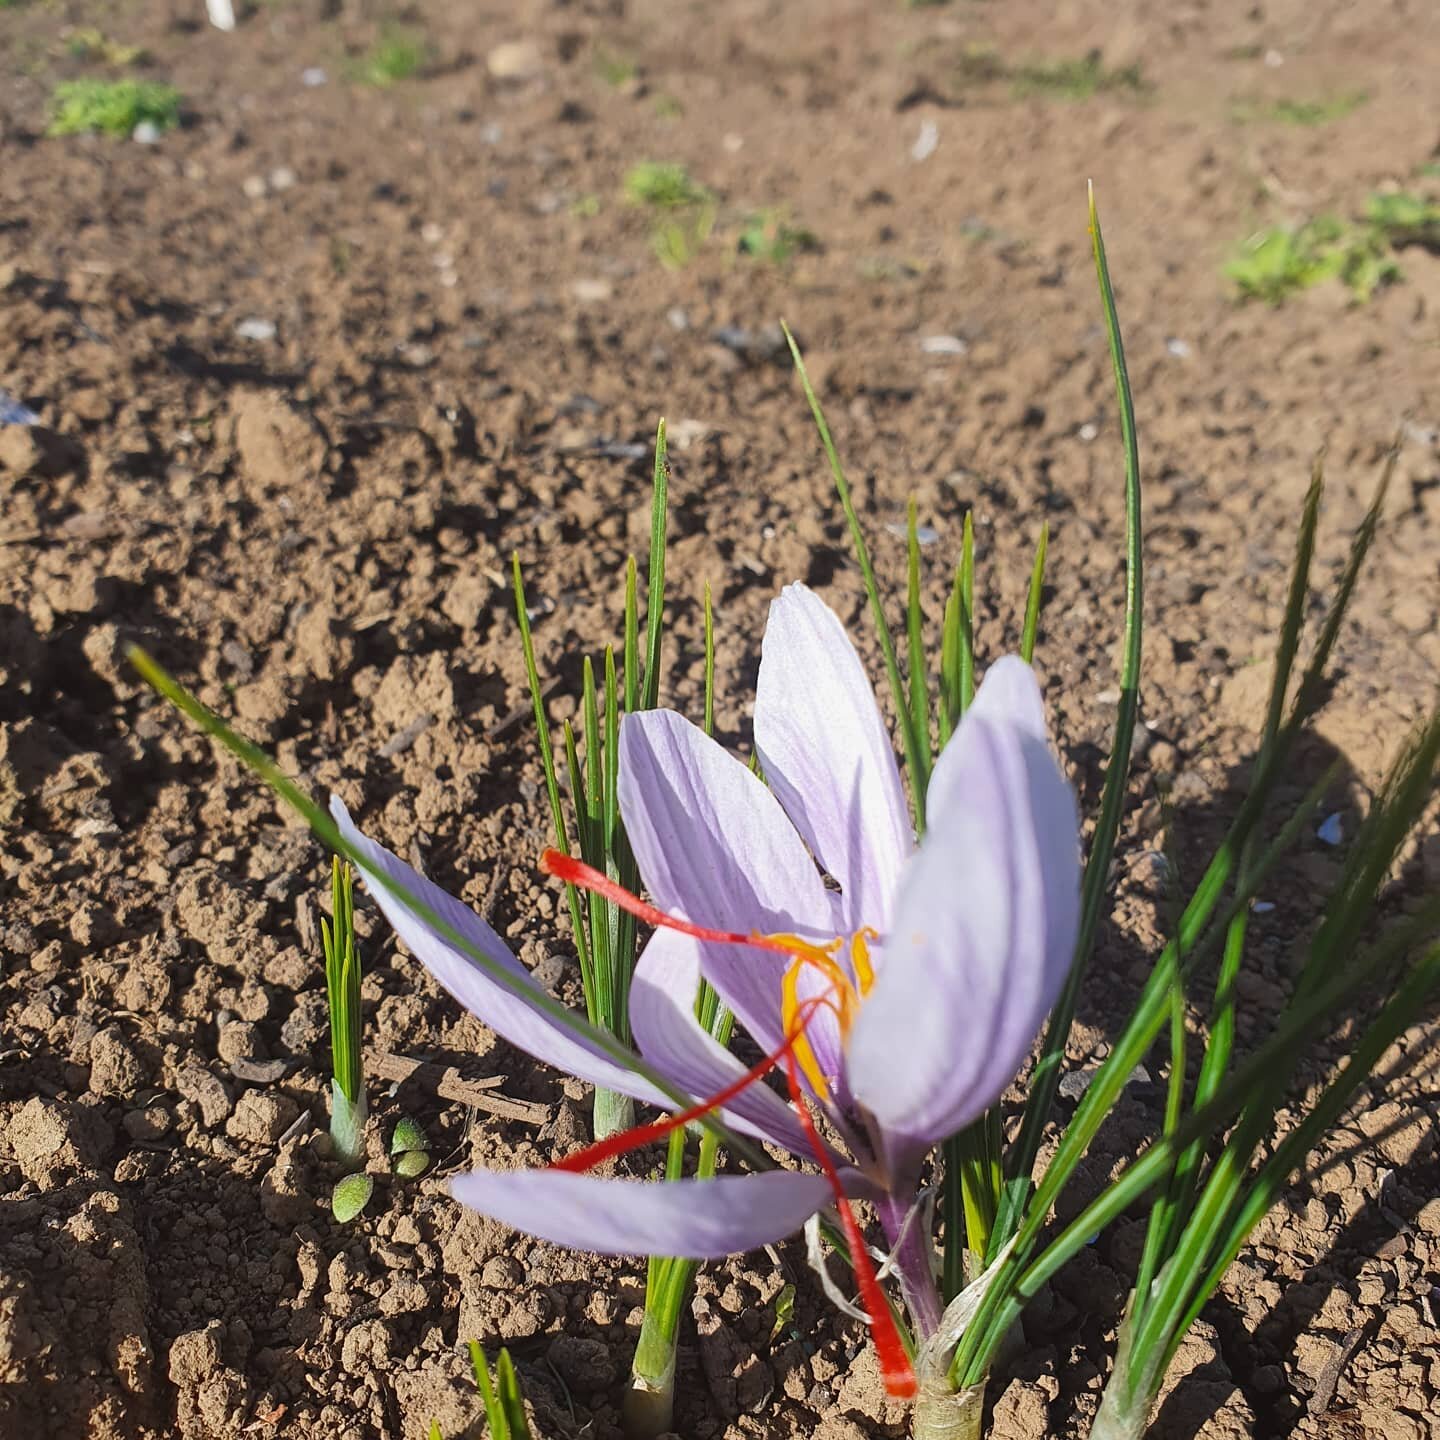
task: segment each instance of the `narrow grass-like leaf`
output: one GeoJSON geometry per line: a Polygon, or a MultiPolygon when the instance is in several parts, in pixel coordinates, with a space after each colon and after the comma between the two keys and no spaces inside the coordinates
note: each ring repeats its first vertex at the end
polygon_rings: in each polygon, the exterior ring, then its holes
{"type": "MultiPolygon", "coordinates": [[[[869,552],[847,480],[822,409],[809,379],[799,347],[787,325],[782,320],[781,325],[822,443],[847,523],[860,568],[901,730],[906,763],[912,778],[920,773],[921,754],[918,737],[902,680],[892,633],[885,615],[869,552]]],[[[911,796],[918,832],[924,833],[924,792],[912,783],[911,796]]]]}
{"type": "MultiPolygon", "coordinates": [[[[1292,670],[1299,646],[1323,489],[1323,460],[1316,460],[1303,509],[1261,743],[1261,756],[1269,755],[1280,731],[1292,670]]],[[[1229,1065],[1235,1028],[1235,990],[1243,954],[1249,912],[1241,910],[1232,921],[1216,983],[1207,1042],[1196,1084],[1194,1106],[1203,1106],[1215,1093],[1229,1065]]],[[[1162,1259],[1169,1256],[1179,1230],[1193,1206],[1193,1189],[1203,1157],[1203,1143],[1197,1142],[1178,1158],[1168,1197],[1154,1222],[1155,1238],[1150,1267],[1143,1266],[1136,1290],[1138,1308],[1143,1311],[1150,1289],[1149,1282],[1162,1259]]],[[[1248,868],[1253,836],[1241,854],[1241,873],[1248,868]]]]}
{"type": "Polygon", "coordinates": [[[1358,1086],[1368,1078],[1392,1044],[1420,1012],[1425,1002],[1440,988],[1440,946],[1430,948],[1367,1031],[1309,1115],[1290,1133],[1256,1174],[1247,1194],[1229,1220],[1227,1233],[1216,1244],[1215,1257],[1207,1273],[1194,1284],[1191,1300],[1168,1344],[1164,1362],[1166,1368],[1187,1331],[1199,1315],[1247,1239],[1323,1135],[1338,1121],[1358,1086]]]}
{"type": "Polygon", "coordinates": [[[658,704],[660,676],[660,659],[663,624],[667,540],[668,490],[669,473],[665,423],[662,418],[657,428],[652,489],[651,544],[648,565],[648,589],[646,615],[646,649],[644,682],[640,708],[651,709],[658,704]]]}
{"type": "Polygon", "coordinates": [[[363,1154],[366,1105],[362,1068],[361,967],[355,940],[353,901],[353,870],[336,856],[331,869],[331,920],[321,917],[321,935],[325,961],[332,1055],[331,1115],[330,1133],[339,1159],[347,1165],[355,1165],[363,1154]]]}
{"type": "Polygon", "coordinates": [[[957,579],[959,600],[958,665],[958,718],[962,718],[973,700],[975,687],[974,619],[974,552],[973,511],[967,511],[963,526],[961,559],[957,579]]]}
{"type": "MultiPolygon", "coordinates": [[[[519,557],[516,552],[512,557],[514,597],[528,684],[532,701],[538,746],[552,821],[552,833],[555,846],[563,855],[571,853],[541,687],[539,678],[519,557]]],[[[583,979],[587,974],[593,977],[594,969],[586,939],[580,894],[575,886],[567,884],[565,888],[575,942],[583,979]]],[[[587,1001],[590,987],[586,985],[587,1001]]]]}
{"type": "Polygon", "coordinates": [[[714,733],[716,664],[711,587],[708,581],[704,585],[703,598],[703,715],[702,726],[706,735],[713,737],[714,733]]]}
{"type": "Polygon", "coordinates": [[[627,713],[635,713],[639,707],[641,674],[637,593],[638,587],[635,557],[631,555],[627,559],[625,584],[623,656],[625,707],[627,713]]]}
{"type": "Polygon", "coordinates": [[[907,621],[909,702],[912,722],[916,735],[921,769],[911,775],[911,784],[927,789],[933,758],[930,734],[929,701],[924,641],[924,621],[921,596],[921,568],[916,505],[912,496],[907,508],[907,621]]]}
{"type": "Polygon", "coordinates": [[[1138,713],[1142,644],[1143,590],[1140,464],[1133,403],[1114,297],[1092,186],[1090,193],[1090,234],[1116,388],[1124,457],[1126,508],[1126,563],[1125,622],[1119,705],[1098,818],[1082,884],[1081,918],[1074,959],[1064,988],[1052,1012],[1038,1062],[1030,1084],[1020,1135],[1007,1157],[1007,1190],[991,1238],[990,1259],[1013,1234],[1030,1191],[1030,1177],[1052,1108],[1081,982],[1094,946],[1107,889],[1109,869],[1122,816],[1133,736],[1138,713]]]}
{"type": "Polygon", "coordinates": [[[1040,529],[1031,576],[1023,625],[1020,651],[1021,657],[1027,664],[1032,664],[1042,603],[1044,579],[1048,545],[1048,522],[1044,522],[1040,529]]]}
{"type": "MultiPolygon", "coordinates": [[[[959,1348],[968,1373],[978,1355],[980,1371],[1024,1306],[1057,1271],[1103,1229],[1127,1211],[1170,1172],[1182,1148],[1217,1130],[1242,1109],[1296,1046],[1323,1029],[1344,1004],[1371,986],[1440,921],[1440,897],[1411,921],[1380,941],[1363,962],[1342,973],[1286,1016],[1276,1033],[1239,1065],[1208,1104],[1191,1112],[1171,1136],[1161,1138],[1135,1160],[1027,1265],[1023,1256],[1025,1235],[1039,1233],[1047,1213],[1031,1208],[1012,1254],[997,1268],[996,1279],[959,1348]]],[[[1429,971],[1432,987],[1440,975],[1429,971]]],[[[1387,1023],[1393,1023],[1400,1013],[1396,1009],[1387,1023]]]]}
{"type": "Polygon", "coordinates": [[[951,1375],[959,1389],[980,1382],[997,1336],[990,1327],[997,1312],[1005,1306],[1048,1213],[1133,1073],[1166,1021],[1177,970],[1192,971],[1216,949],[1230,920],[1250,899],[1314,814],[1338,771],[1338,761],[1312,788],[1262,855],[1217,921],[1216,910],[1234,869],[1238,854],[1268,798],[1275,778],[1272,770],[1257,769],[1250,794],[1181,915],[1174,936],[1160,954],[1129,1022],[1087,1087],[1015,1231],[1015,1246],[997,1268],[992,1285],[958,1347],[951,1375]]]}

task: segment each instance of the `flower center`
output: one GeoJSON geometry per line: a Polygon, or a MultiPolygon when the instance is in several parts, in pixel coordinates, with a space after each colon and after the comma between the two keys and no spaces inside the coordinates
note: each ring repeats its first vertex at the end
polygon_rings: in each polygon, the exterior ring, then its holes
{"type": "MultiPolygon", "coordinates": [[[[807,967],[827,980],[829,988],[820,999],[835,1016],[843,1045],[862,1003],[875,981],[868,948],[879,937],[877,932],[867,927],[855,932],[849,939],[850,975],[837,958],[845,943],[840,937],[821,946],[792,934],[778,933],[762,937],[783,947],[793,958],[782,979],[782,1023],[787,1034],[792,1032],[802,1004],[800,981],[807,967]]],[[[823,1100],[829,1100],[833,1078],[824,1074],[805,1030],[801,1029],[792,1050],[815,1095],[823,1100]]]]}

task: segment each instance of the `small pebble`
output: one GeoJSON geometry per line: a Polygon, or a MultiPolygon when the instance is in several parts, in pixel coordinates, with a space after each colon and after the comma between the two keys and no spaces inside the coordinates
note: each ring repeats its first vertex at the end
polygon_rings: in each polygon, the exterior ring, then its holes
{"type": "Polygon", "coordinates": [[[1316,834],[1322,843],[1331,846],[1337,846],[1341,844],[1344,838],[1342,819],[1338,811],[1328,816],[1317,829],[1316,834]]]}
{"type": "Polygon", "coordinates": [[[304,69],[301,73],[301,84],[308,88],[315,88],[325,85],[328,80],[327,71],[321,66],[312,66],[304,69]]]}
{"type": "Polygon", "coordinates": [[[1171,356],[1182,359],[1189,358],[1193,352],[1189,343],[1182,339],[1173,337],[1166,340],[1166,349],[1171,356]]]}
{"type": "Polygon", "coordinates": [[[0,425],[13,425],[33,426],[40,423],[40,417],[27,407],[15,400],[4,391],[0,389],[0,425]]]}
{"type": "Polygon", "coordinates": [[[136,143],[146,145],[154,145],[160,141],[162,133],[161,128],[152,120],[142,120],[136,126],[132,133],[132,140],[136,143]]]}
{"type": "Polygon", "coordinates": [[[267,319],[251,317],[240,322],[236,327],[236,333],[239,338],[262,343],[272,341],[277,334],[275,324],[267,319]]]}
{"type": "Polygon", "coordinates": [[[1276,907],[1274,902],[1259,900],[1255,900],[1252,905],[1252,912],[1258,915],[1268,914],[1274,911],[1276,907]]]}
{"type": "Polygon", "coordinates": [[[1099,431],[1098,426],[1091,422],[1086,422],[1078,428],[1078,435],[1083,441],[1090,442],[1097,438],[1099,431]]]}
{"type": "Polygon", "coordinates": [[[268,191],[268,187],[265,178],[259,175],[250,175],[242,183],[242,192],[248,199],[257,200],[264,198],[268,191]]]}
{"type": "Polygon", "coordinates": [[[938,147],[939,139],[938,127],[933,120],[925,120],[921,126],[919,134],[911,149],[911,157],[916,162],[922,162],[930,157],[938,147]]]}
{"type": "Polygon", "coordinates": [[[297,184],[298,176],[294,169],[288,166],[280,166],[273,169],[268,176],[269,187],[276,192],[288,190],[297,184]]]}
{"type": "Polygon", "coordinates": [[[920,348],[923,353],[934,355],[962,356],[968,352],[968,344],[960,337],[948,334],[939,334],[923,337],[920,341],[920,348]]]}

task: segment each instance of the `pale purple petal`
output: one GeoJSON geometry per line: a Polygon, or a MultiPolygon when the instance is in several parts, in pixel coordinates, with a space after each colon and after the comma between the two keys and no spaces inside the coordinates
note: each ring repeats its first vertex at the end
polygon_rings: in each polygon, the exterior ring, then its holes
{"type": "MultiPolygon", "coordinates": [[[[626,831],[645,886],[657,907],[703,926],[739,933],[798,932],[821,939],[834,936],[834,907],[814,863],[774,796],[745,766],[675,711],[657,710],[624,716],[620,732],[620,803],[626,831]]],[[[706,944],[699,950],[702,971],[755,1040],[768,1050],[776,1047],[785,1034],[781,1019],[782,983],[787,957],[749,946],[706,944]]]]}
{"type": "MultiPolygon", "coordinates": [[[[394,930],[441,985],[465,1007],[513,1045],[564,1072],[646,1102],[669,1107],[673,1102],[635,1073],[607,1057],[521,996],[513,993],[492,978],[382,886],[367,882],[367,888],[394,930]]],[[[354,825],[339,798],[332,798],[331,811],[343,835],[377,870],[402,889],[417,896],[465,938],[538,998],[544,993],[495,932],[481,918],[381,846],[365,837],[354,825]]]]}
{"type": "Polygon", "coordinates": [[[1017,655],[1008,655],[1000,658],[989,667],[975,695],[971,709],[975,714],[1019,727],[1041,742],[1048,742],[1048,731],[1042,694],[1033,668],[1017,655]]]}
{"type": "MultiPolygon", "coordinates": [[[[632,980],[629,1009],[632,1036],[638,1049],[649,1061],[695,1097],[710,1097],[741,1078],[748,1068],[704,1030],[695,1018],[694,1005],[700,974],[700,943],[680,933],[661,929],[653,935],[641,955],[632,980]]],[[[808,1139],[790,1105],[766,1085],[756,1082],[724,1109],[727,1122],[746,1129],[805,1158],[813,1158],[808,1139]]]]}
{"type": "Polygon", "coordinates": [[[768,783],[822,865],[842,885],[850,931],[866,925],[886,929],[900,871],[913,846],[913,833],[893,747],[862,665],[838,617],[804,585],[791,584],[772,602],[763,642],[754,713],[754,737],[768,783]]]}
{"type": "Polygon", "coordinates": [[[942,755],[934,778],[947,802],[937,807],[924,841],[905,871],[885,947],[885,963],[850,1035],[847,1057],[851,1092],[887,1133],[894,1150],[914,1155],[970,1123],[998,1099],[1022,1063],[1069,970],[1078,922],[1080,869],[1075,798],[1050,750],[1024,723],[1008,724],[972,709],[942,755]]]}
{"type": "Polygon", "coordinates": [[[789,1236],[832,1198],[825,1177],[789,1171],[669,1182],[647,1182],[605,1178],[552,1170],[476,1171],[452,1180],[452,1194],[462,1203],[529,1234],[577,1251],[619,1255],[665,1255],[704,1260],[754,1249],[789,1236]]]}

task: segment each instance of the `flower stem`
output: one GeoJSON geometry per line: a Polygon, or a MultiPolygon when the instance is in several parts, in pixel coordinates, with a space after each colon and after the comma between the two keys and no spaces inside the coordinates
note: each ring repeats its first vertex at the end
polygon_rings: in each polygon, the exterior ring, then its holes
{"type": "Polygon", "coordinates": [[[605,1088],[597,1088],[594,1094],[592,1123],[594,1138],[597,1142],[632,1128],[635,1123],[634,1103],[630,1097],[605,1088]]]}
{"type": "Polygon", "coordinates": [[[923,1341],[938,1328],[943,1309],[932,1271],[928,1235],[917,1216],[906,1223],[911,1211],[901,1199],[888,1195],[877,1203],[877,1210],[888,1241],[893,1251],[893,1267],[900,1281],[901,1289],[917,1340],[923,1341]]]}

